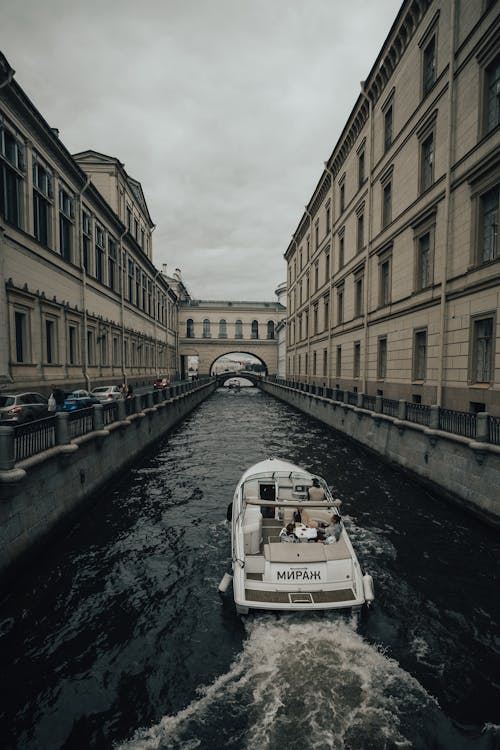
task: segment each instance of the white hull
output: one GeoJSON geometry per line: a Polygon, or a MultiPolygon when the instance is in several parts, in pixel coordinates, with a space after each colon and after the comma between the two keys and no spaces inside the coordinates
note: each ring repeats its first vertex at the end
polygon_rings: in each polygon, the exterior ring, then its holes
{"type": "Polygon", "coordinates": [[[362,605],[373,600],[373,583],[369,576],[364,577],[347,532],[343,527],[338,541],[332,544],[312,543],[283,543],[278,536],[281,528],[292,519],[295,508],[302,507],[309,521],[328,522],[335,510],[335,503],[326,484],[320,480],[327,497],[324,501],[313,503],[307,500],[307,491],[312,483],[313,475],[299,467],[277,459],[269,459],[253,466],[244,473],[236,488],[232,505],[232,564],[234,601],[238,612],[246,615],[250,610],[299,611],[360,609],[362,605]]]}

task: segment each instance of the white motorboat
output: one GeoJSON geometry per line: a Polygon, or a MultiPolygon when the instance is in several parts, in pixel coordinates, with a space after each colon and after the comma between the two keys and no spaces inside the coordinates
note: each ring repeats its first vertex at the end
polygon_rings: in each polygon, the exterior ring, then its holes
{"type": "Polygon", "coordinates": [[[241,477],[228,510],[228,519],[232,521],[232,576],[225,573],[218,590],[223,593],[228,589],[232,578],[234,600],[238,614],[247,614],[251,610],[302,611],[349,609],[356,611],[374,599],[372,577],[363,573],[338,510],[339,501],[335,500],[324,480],[295,465],[279,459],[270,458],[251,467],[241,477]],[[323,492],[308,492],[316,477],[323,492]],[[325,536],[328,529],[337,521],[336,536],[325,536]],[[302,515],[299,523],[296,515],[300,510],[302,515]],[[321,499],[309,499],[315,495],[321,499]]]}

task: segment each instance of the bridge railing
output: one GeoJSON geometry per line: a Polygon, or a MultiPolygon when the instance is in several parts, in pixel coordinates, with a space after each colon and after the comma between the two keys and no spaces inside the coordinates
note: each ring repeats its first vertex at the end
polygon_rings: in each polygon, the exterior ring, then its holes
{"type": "Polygon", "coordinates": [[[493,444],[500,445],[500,417],[483,413],[479,414],[448,409],[436,406],[392,399],[333,388],[317,386],[299,381],[279,377],[274,379],[264,378],[269,382],[274,382],[278,385],[300,391],[323,396],[335,402],[345,403],[354,406],[359,406],[373,412],[419,424],[453,434],[493,444]],[[478,419],[484,420],[480,430],[478,419]]]}

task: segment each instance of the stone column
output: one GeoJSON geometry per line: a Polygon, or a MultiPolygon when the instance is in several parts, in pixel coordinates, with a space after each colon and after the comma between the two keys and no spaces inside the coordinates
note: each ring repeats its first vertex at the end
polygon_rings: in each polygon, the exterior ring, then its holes
{"type": "Polygon", "coordinates": [[[489,442],[489,414],[486,412],[481,412],[477,414],[476,431],[476,436],[475,440],[479,442],[489,442]]]}
{"type": "Polygon", "coordinates": [[[95,431],[104,429],[103,408],[102,404],[96,404],[93,406],[94,414],[94,429],[95,431]]]}
{"type": "Polygon", "coordinates": [[[430,422],[429,426],[431,429],[438,430],[439,428],[439,405],[431,405],[430,410],[431,414],[430,415],[430,422]]]}
{"type": "Polygon", "coordinates": [[[14,431],[14,427],[10,426],[0,426],[0,471],[9,471],[15,468],[15,452],[14,431]]]}
{"type": "Polygon", "coordinates": [[[56,445],[64,445],[69,444],[70,440],[69,433],[69,414],[66,412],[59,412],[55,414],[56,420],[56,445]]]}
{"type": "Polygon", "coordinates": [[[398,411],[398,416],[399,420],[405,421],[407,416],[407,405],[405,400],[400,398],[399,402],[398,411]]]}

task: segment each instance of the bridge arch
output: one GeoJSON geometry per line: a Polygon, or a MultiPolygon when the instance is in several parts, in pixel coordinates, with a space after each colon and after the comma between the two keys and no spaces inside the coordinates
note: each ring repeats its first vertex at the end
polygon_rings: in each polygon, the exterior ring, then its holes
{"type": "MultiPolygon", "coordinates": [[[[229,355],[241,355],[255,359],[261,364],[262,368],[261,374],[267,375],[270,372],[267,364],[263,358],[257,354],[253,352],[235,348],[233,351],[226,351],[214,358],[209,366],[209,375],[226,375],[228,378],[227,373],[214,373],[213,369],[218,361],[229,355]]],[[[227,370],[233,372],[233,377],[237,376],[238,371],[234,371],[230,365],[227,370]]]]}

